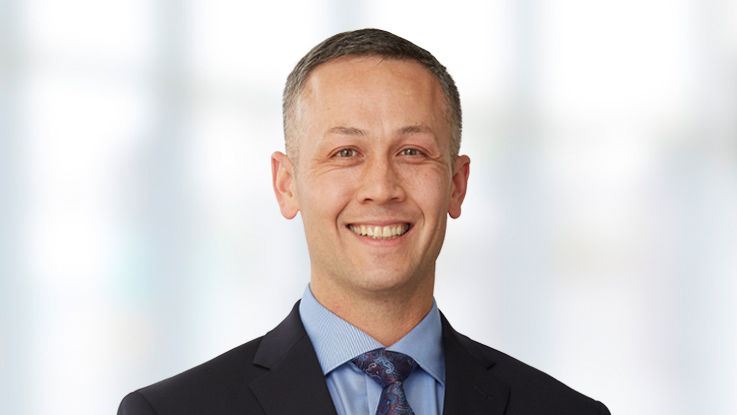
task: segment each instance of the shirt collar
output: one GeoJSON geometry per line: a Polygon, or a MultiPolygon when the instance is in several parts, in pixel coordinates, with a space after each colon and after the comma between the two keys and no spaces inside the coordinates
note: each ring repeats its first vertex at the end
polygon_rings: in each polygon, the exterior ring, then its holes
{"type": "MultiPolygon", "coordinates": [[[[300,303],[299,309],[302,322],[315,350],[319,362],[326,377],[333,370],[361,354],[385,346],[367,334],[336,315],[327,309],[314,298],[308,285],[300,303]]],[[[445,362],[442,344],[442,328],[440,314],[434,299],[432,308],[418,325],[398,341],[385,349],[403,353],[413,358],[421,368],[443,385],[445,381],[445,362]]]]}

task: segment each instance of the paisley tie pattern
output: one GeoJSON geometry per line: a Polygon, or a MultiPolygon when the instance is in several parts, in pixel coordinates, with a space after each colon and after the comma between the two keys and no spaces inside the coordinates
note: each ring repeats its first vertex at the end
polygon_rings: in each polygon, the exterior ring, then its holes
{"type": "Polygon", "coordinates": [[[377,349],[360,355],[352,360],[357,367],[381,385],[382,391],[376,415],[415,415],[410,407],[403,388],[403,382],[411,373],[417,364],[412,358],[404,354],[383,349],[377,349]]]}

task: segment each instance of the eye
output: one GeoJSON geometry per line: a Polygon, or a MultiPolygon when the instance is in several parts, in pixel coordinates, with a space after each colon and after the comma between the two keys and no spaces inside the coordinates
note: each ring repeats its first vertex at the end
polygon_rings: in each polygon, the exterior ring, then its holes
{"type": "Polygon", "coordinates": [[[345,148],[338,151],[334,154],[335,157],[342,158],[347,158],[354,157],[357,155],[357,151],[354,149],[349,148],[345,148]]]}
{"type": "Polygon", "coordinates": [[[413,157],[411,156],[419,156],[423,154],[421,151],[415,148],[406,148],[402,150],[401,149],[400,155],[413,157]]]}

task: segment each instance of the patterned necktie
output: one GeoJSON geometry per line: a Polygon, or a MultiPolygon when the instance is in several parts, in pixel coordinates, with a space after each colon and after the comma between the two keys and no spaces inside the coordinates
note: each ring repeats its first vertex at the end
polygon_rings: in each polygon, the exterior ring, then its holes
{"type": "Polygon", "coordinates": [[[381,385],[382,391],[376,415],[415,415],[407,400],[403,386],[403,382],[410,374],[417,364],[412,358],[404,354],[383,349],[377,349],[360,355],[352,360],[354,364],[381,385]]]}

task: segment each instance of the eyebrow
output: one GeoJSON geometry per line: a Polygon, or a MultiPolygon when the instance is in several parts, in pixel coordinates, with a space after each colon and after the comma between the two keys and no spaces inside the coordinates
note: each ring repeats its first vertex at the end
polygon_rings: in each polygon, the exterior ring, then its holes
{"type": "Polygon", "coordinates": [[[366,132],[363,130],[353,127],[336,126],[331,128],[326,133],[330,134],[354,135],[365,136],[366,132]]]}
{"type": "Polygon", "coordinates": [[[419,133],[427,133],[431,134],[433,133],[432,129],[425,125],[414,125],[410,126],[404,127],[399,130],[399,134],[402,135],[414,134],[419,133]]]}

